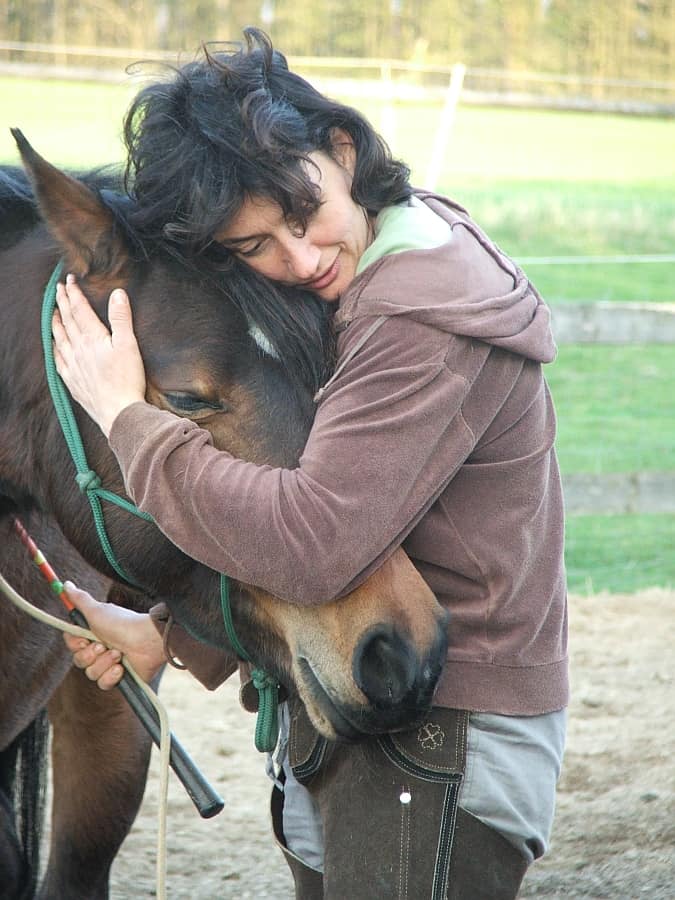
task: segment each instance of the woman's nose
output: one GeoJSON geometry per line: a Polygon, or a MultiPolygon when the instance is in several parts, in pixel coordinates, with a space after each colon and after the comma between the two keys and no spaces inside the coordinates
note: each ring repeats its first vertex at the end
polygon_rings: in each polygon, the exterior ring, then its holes
{"type": "Polygon", "coordinates": [[[318,274],[321,254],[320,248],[315,245],[305,235],[301,237],[292,237],[286,248],[286,262],[294,278],[300,281],[308,281],[318,274]]]}

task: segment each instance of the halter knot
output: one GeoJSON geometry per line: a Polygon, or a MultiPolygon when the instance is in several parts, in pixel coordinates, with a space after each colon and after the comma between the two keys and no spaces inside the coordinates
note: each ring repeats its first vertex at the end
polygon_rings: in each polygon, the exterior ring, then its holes
{"type": "Polygon", "coordinates": [[[264,671],[256,668],[251,673],[251,677],[254,687],[260,692],[278,687],[278,682],[264,671]]]}
{"type": "Polygon", "coordinates": [[[278,714],[279,700],[278,690],[279,686],[278,682],[262,670],[256,668],[251,673],[251,678],[254,686],[258,692],[259,703],[254,740],[256,748],[259,752],[271,753],[275,748],[278,740],[279,732],[278,714]]]}
{"type": "Polygon", "coordinates": [[[75,479],[81,492],[86,493],[90,491],[99,489],[101,486],[101,479],[94,470],[89,469],[89,470],[77,474],[75,479]]]}

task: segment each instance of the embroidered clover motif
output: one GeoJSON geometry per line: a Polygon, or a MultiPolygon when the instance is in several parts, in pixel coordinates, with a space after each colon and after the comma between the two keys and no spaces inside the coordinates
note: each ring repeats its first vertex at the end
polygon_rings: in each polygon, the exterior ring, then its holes
{"type": "Polygon", "coordinates": [[[436,750],[442,747],[445,741],[445,733],[437,723],[427,722],[419,728],[417,736],[419,742],[424,749],[429,750],[436,750]]]}

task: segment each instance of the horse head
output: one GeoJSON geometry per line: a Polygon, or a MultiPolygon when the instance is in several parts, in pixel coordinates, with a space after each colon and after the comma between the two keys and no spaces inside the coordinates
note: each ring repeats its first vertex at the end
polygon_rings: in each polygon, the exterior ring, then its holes
{"type": "MultiPolygon", "coordinates": [[[[65,270],[75,273],[96,311],[106,321],[107,298],[114,287],[125,287],[133,301],[134,324],[146,369],[148,402],[196,422],[211,433],[215,446],[254,462],[289,467],[296,464],[311,425],[313,386],[284,359],[284,339],[255,320],[240,298],[267,288],[243,271],[221,274],[206,266],[200,272],[157,245],[149,248],[130,225],[129,200],[101,188],[101,181],[73,178],[39,156],[20,133],[14,133],[44,222],[12,247],[24,298],[40,297],[51,268],[60,257],[65,270]]],[[[234,585],[233,614],[237,634],[256,664],[275,675],[290,691],[296,689],[317,729],[331,739],[409,727],[428,707],[445,658],[446,615],[404,552],[399,549],[357,589],[334,602],[298,608],[250,585],[234,585]]],[[[202,640],[231,651],[222,621],[217,574],[185,556],[151,524],[115,507],[106,508],[106,527],[117,557],[144,592],[130,595],[138,608],[148,608],[148,597],[166,602],[177,620],[202,640]]],[[[10,474],[0,454],[0,485],[11,483],[14,493],[54,515],[66,537],[93,567],[115,579],[97,541],[87,502],[70,477],[74,469],[50,406],[43,374],[33,371],[5,420],[17,431],[28,402],[41,418],[30,434],[31,455],[10,474]]],[[[90,464],[109,491],[125,493],[117,462],[96,425],[76,406],[75,413],[90,464]]],[[[305,302],[323,316],[305,295],[287,302],[305,302]]],[[[326,346],[318,339],[315,353],[323,358],[326,346]]],[[[321,317],[313,333],[326,336],[321,317]]],[[[17,304],[13,315],[27,327],[17,304]]]]}

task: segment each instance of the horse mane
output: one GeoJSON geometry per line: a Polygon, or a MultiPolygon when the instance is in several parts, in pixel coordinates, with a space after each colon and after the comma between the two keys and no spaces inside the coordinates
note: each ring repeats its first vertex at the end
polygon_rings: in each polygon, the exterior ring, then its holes
{"type": "MultiPolygon", "coordinates": [[[[15,213],[21,213],[30,214],[34,222],[39,221],[40,217],[29,178],[24,169],[18,166],[2,165],[0,169],[0,211],[3,215],[11,215],[15,213]]],[[[122,173],[115,168],[109,167],[100,167],[86,172],[71,172],[72,177],[77,178],[99,193],[105,190],[115,191],[121,194],[123,190],[123,180],[122,173]]]]}
{"type": "MultiPolygon", "coordinates": [[[[113,214],[115,226],[123,235],[131,256],[140,263],[155,258],[191,271],[197,279],[208,282],[213,288],[223,294],[223,301],[231,303],[239,309],[251,326],[257,327],[267,339],[292,380],[301,382],[314,392],[328,379],[334,363],[335,348],[329,306],[309,292],[273,284],[235,261],[224,268],[210,256],[191,257],[183,253],[172,243],[159,241],[146,235],[134,222],[135,202],[125,191],[122,172],[109,166],[85,172],[69,173],[93,190],[113,214]]],[[[40,222],[40,215],[27,174],[20,167],[0,166],[0,247],[10,247],[40,222]]]]}
{"type": "Polygon", "coordinates": [[[2,225],[0,232],[0,249],[11,246],[19,240],[25,232],[35,226],[39,220],[39,213],[33,198],[29,181],[24,171],[17,167],[3,165],[0,169],[0,221],[2,225]]]}
{"type": "Polygon", "coordinates": [[[31,203],[31,193],[28,179],[23,169],[13,166],[2,166],[0,169],[0,202],[4,205],[0,208],[9,210],[13,201],[17,204],[31,203]]]}

